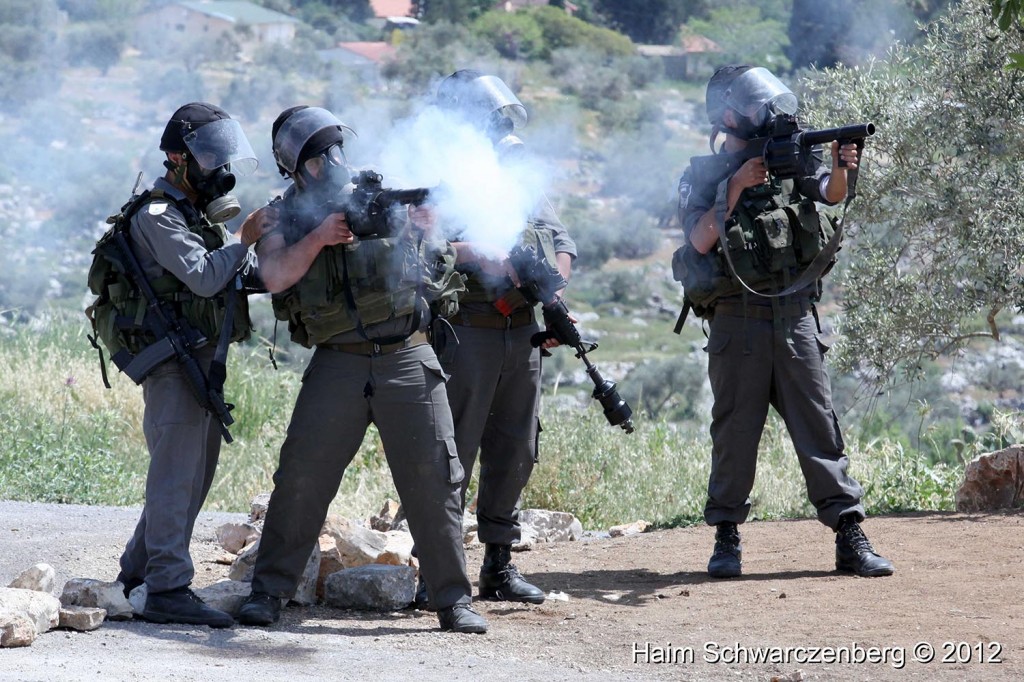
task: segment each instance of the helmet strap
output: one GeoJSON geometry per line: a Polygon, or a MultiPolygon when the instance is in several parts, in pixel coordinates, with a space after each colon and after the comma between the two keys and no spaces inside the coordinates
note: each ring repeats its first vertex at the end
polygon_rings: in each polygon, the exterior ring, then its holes
{"type": "Polygon", "coordinates": [[[715,149],[715,142],[719,133],[722,131],[722,127],[717,123],[713,124],[711,133],[709,139],[709,145],[711,150],[713,154],[717,153],[715,149]]]}

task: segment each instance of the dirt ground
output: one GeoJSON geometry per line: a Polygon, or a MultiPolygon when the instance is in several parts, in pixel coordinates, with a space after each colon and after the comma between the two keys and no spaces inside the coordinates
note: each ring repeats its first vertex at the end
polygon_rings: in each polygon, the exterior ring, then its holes
{"type": "MultiPolygon", "coordinates": [[[[0,650],[0,680],[190,680],[307,678],[312,679],[383,679],[608,680],[1024,680],[1024,564],[1024,512],[981,515],[930,513],[868,519],[863,527],[877,549],[896,563],[895,576],[865,580],[834,572],[833,534],[815,521],[756,522],[742,526],[745,576],[735,580],[713,581],[703,572],[712,543],[712,530],[702,527],[651,532],[631,537],[553,544],[515,555],[516,562],[534,584],[569,596],[536,606],[478,602],[492,629],[484,636],[441,634],[433,613],[407,612],[383,615],[341,611],[324,607],[287,607],[281,622],[269,629],[237,627],[228,630],[154,625],[142,622],[108,623],[93,633],[47,632],[29,648],[0,650]]],[[[44,560],[58,568],[58,584],[71,577],[113,578],[118,554],[135,520],[138,510],[0,502],[0,584],[34,563],[44,560]]],[[[199,586],[219,579],[227,568],[212,561],[220,551],[212,538],[215,526],[242,515],[203,514],[193,544],[199,586]]],[[[471,575],[477,572],[483,549],[471,547],[466,553],[471,575]]]]}

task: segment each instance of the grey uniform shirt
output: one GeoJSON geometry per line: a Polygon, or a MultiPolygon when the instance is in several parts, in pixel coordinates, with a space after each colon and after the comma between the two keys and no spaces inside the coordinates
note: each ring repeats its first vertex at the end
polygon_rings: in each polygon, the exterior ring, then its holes
{"type": "MultiPolygon", "coordinates": [[[[186,218],[173,202],[162,198],[146,203],[131,219],[130,235],[132,247],[148,278],[157,278],[168,272],[183,283],[198,297],[211,297],[223,290],[249,256],[249,248],[240,242],[232,241],[213,251],[208,250],[201,237],[188,229],[186,218]]],[[[185,199],[184,195],[164,178],[158,178],[153,186],[178,199],[185,199]]]]}

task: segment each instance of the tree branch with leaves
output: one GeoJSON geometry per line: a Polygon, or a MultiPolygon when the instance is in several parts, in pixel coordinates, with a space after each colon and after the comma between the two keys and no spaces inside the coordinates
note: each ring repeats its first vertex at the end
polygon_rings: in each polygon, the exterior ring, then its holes
{"type": "Polygon", "coordinates": [[[1024,99],[1021,95],[1024,73],[1004,68],[1009,53],[1024,50],[1024,36],[1018,31],[1000,32],[992,24],[988,0],[964,0],[931,26],[920,44],[893,48],[887,59],[855,68],[840,67],[819,73],[807,83],[811,101],[809,123],[814,126],[837,125],[857,121],[874,121],[879,132],[869,140],[861,173],[858,200],[851,205],[848,236],[839,278],[841,303],[839,361],[843,369],[857,371],[868,381],[882,383],[901,376],[917,378],[925,361],[959,351],[977,338],[999,339],[999,311],[1019,310],[1024,299],[1024,203],[1019,199],[1024,182],[1024,99]]]}

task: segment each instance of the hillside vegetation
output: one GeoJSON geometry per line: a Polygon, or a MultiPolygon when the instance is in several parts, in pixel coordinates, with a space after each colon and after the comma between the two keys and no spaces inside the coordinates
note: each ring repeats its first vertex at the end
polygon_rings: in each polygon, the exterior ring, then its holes
{"type": "MultiPolygon", "coordinates": [[[[949,508],[959,472],[970,456],[1016,439],[1024,364],[1017,307],[1023,282],[1015,271],[1022,223],[1009,196],[1021,142],[1019,117],[994,113],[992,107],[1019,106],[1016,73],[1001,68],[1022,42],[1019,32],[997,32],[985,1],[869,3],[860,15],[841,2],[648,2],[641,18],[631,2],[582,1],[574,18],[555,5],[506,14],[474,1],[420,3],[423,21],[415,30],[388,36],[398,49],[373,77],[320,60],[318,51],[342,41],[384,38],[360,3],[265,0],[260,4],[304,21],[292,46],[251,49],[245,27],[218,45],[184,40],[169,54],[153,54],[131,40],[131,18],[146,7],[140,0],[13,0],[0,9],[0,207],[0,383],[3,395],[0,496],[119,504],[139,501],[145,465],[138,389],[119,376],[112,391],[100,390],[95,354],[85,340],[86,273],[92,245],[142,172],[144,185],[163,172],[156,142],[168,114],[186,100],[205,99],[221,104],[240,120],[262,164],[235,192],[249,211],[284,188],[270,154],[270,124],[282,109],[300,103],[329,107],[360,134],[348,147],[350,161],[371,168],[391,126],[427,102],[439,77],[469,65],[500,75],[529,107],[530,122],[521,135],[552,169],[550,197],[580,248],[567,298],[585,333],[601,345],[593,356],[637,411],[638,433],[628,436],[605,425],[591,400],[581,363],[564,351],[545,361],[544,451],[525,503],[569,509],[596,526],[643,516],[665,524],[699,519],[707,475],[709,403],[702,326],[692,318],[678,337],[670,333],[682,298],[668,265],[681,239],[674,215],[676,182],[689,157],[708,150],[702,83],[717,62],[770,64],[802,97],[807,120],[818,127],[872,119],[880,131],[869,143],[860,199],[850,205],[848,239],[820,307],[826,331],[840,344],[834,396],[854,462],[874,509],[949,508]],[[675,42],[692,33],[711,37],[722,48],[685,81],[667,79],[659,63],[637,56],[637,43],[675,42]],[[992,202],[973,202],[958,188],[974,169],[984,169],[985,188],[1004,188],[992,202]],[[920,201],[913,200],[919,182],[929,183],[920,201]],[[986,258],[993,244],[1004,257],[986,258]]],[[[244,509],[250,495],[268,488],[306,352],[276,335],[279,373],[265,359],[275,333],[269,305],[256,301],[257,339],[234,351],[227,397],[237,404],[237,445],[227,448],[210,502],[223,509],[244,509]]],[[[781,424],[772,422],[764,440],[756,513],[769,517],[807,514],[799,474],[781,424]]],[[[338,507],[375,507],[391,490],[373,437],[344,481],[338,507]]]]}

